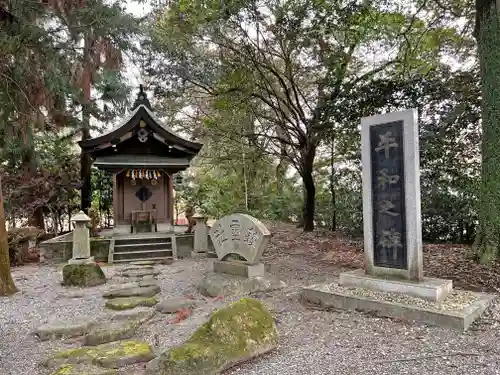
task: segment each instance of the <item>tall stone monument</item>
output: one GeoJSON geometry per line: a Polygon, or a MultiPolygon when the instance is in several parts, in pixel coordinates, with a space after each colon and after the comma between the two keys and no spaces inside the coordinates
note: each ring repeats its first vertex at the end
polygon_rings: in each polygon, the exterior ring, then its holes
{"type": "Polygon", "coordinates": [[[418,118],[416,108],[403,111],[363,118],[361,124],[363,200],[364,246],[366,273],[361,270],[340,274],[340,285],[358,286],[381,291],[403,293],[432,300],[441,300],[452,291],[452,281],[424,278],[423,273],[421,222],[419,148],[418,118]]]}
{"type": "Polygon", "coordinates": [[[420,199],[418,126],[416,108],[403,111],[363,118],[361,123],[364,241],[365,269],[341,273],[338,282],[317,284],[304,287],[301,294],[302,301],[320,308],[330,308],[365,311],[381,316],[398,318],[464,330],[484,311],[496,296],[455,290],[449,299],[460,303],[441,303],[452,291],[452,281],[423,277],[420,199]]]}

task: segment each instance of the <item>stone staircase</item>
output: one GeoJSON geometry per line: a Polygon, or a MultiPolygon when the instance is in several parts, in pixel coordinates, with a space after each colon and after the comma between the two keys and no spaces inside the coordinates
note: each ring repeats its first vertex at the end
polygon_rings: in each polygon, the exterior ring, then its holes
{"type": "Polygon", "coordinates": [[[177,259],[176,243],[174,235],[159,235],[144,237],[142,236],[121,238],[116,236],[111,243],[108,262],[113,263],[120,263],[133,262],[147,260],[158,261],[170,259],[173,260],[177,259]]]}

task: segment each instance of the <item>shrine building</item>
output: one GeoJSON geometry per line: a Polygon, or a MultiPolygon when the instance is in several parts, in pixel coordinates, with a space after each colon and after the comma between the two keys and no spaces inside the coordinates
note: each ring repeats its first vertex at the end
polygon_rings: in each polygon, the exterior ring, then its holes
{"type": "Polygon", "coordinates": [[[166,232],[174,230],[174,175],[188,168],[192,160],[202,148],[202,144],[190,141],[177,134],[167,126],[154,117],[148,98],[142,86],[130,114],[122,123],[105,134],[78,143],[84,152],[89,153],[95,167],[113,174],[113,214],[115,234],[130,234],[142,232],[166,232]]]}

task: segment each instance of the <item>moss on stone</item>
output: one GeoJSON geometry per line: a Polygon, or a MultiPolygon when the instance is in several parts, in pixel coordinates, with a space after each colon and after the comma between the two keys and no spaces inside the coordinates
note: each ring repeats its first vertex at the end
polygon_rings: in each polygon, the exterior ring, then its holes
{"type": "Polygon", "coordinates": [[[98,237],[96,238],[91,238],[90,243],[90,254],[94,257],[95,261],[103,262],[107,262],[109,253],[110,241],[103,237],[98,237]]]}
{"type": "Polygon", "coordinates": [[[134,363],[150,361],[154,356],[151,348],[148,343],[134,340],[128,340],[124,341],[120,341],[89,347],[83,347],[64,350],[57,353],[43,362],[43,366],[51,368],[58,366],[60,370],[65,368],[65,366],[76,364],[91,364],[101,366],[107,368],[117,368],[134,363]]]}
{"type": "Polygon", "coordinates": [[[106,278],[104,273],[100,267],[96,264],[68,264],[63,267],[63,285],[67,286],[71,286],[88,287],[100,285],[106,283],[106,278]]]}
{"type": "Polygon", "coordinates": [[[278,342],[278,335],[273,317],[261,302],[253,299],[242,299],[227,307],[219,310],[212,314],[211,318],[192,335],[185,344],[163,353],[148,366],[147,375],[194,375],[199,374],[210,375],[217,374],[237,363],[246,360],[274,349],[278,342]]]}
{"type": "Polygon", "coordinates": [[[106,369],[98,367],[91,365],[78,365],[68,364],[62,366],[56,371],[51,373],[50,375],[117,375],[117,371],[113,369],[106,369]]]}
{"type": "Polygon", "coordinates": [[[154,297],[125,297],[121,298],[116,298],[107,300],[105,306],[106,307],[113,310],[123,310],[132,309],[139,306],[143,306],[150,307],[156,305],[159,301],[154,297]]]}

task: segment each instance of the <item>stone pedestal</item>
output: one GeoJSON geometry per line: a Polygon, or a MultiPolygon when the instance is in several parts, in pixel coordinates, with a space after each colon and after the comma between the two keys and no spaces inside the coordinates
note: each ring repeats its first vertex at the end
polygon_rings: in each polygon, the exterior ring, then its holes
{"type": "Polygon", "coordinates": [[[95,263],[94,257],[90,257],[88,258],[71,258],[68,262],[68,264],[90,264],[95,263]]]}
{"type": "Polygon", "coordinates": [[[72,257],[69,262],[71,264],[88,264],[93,262],[94,260],[90,253],[90,235],[89,231],[88,226],[91,220],[82,210],[77,215],[72,218],[75,227],[73,233],[73,242],[72,257]]]}
{"type": "Polygon", "coordinates": [[[259,277],[265,277],[265,268],[263,263],[259,263],[254,265],[250,265],[243,262],[233,261],[219,261],[217,260],[213,262],[213,271],[216,273],[221,273],[244,277],[248,278],[259,277]]]}
{"type": "Polygon", "coordinates": [[[206,224],[206,218],[201,214],[198,213],[193,216],[193,218],[197,224],[194,227],[194,253],[206,253],[208,249],[208,230],[206,224]]]}
{"type": "Polygon", "coordinates": [[[413,281],[379,277],[368,275],[362,270],[353,271],[341,273],[339,279],[339,284],[343,286],[363,288],[383,292],[400,293],[429,300],[438,302],[444,300],[448,294],[452,292],[453,288],[451,280],[438,279],[434,278],[425,278],[421,281],[413,281]]]}

